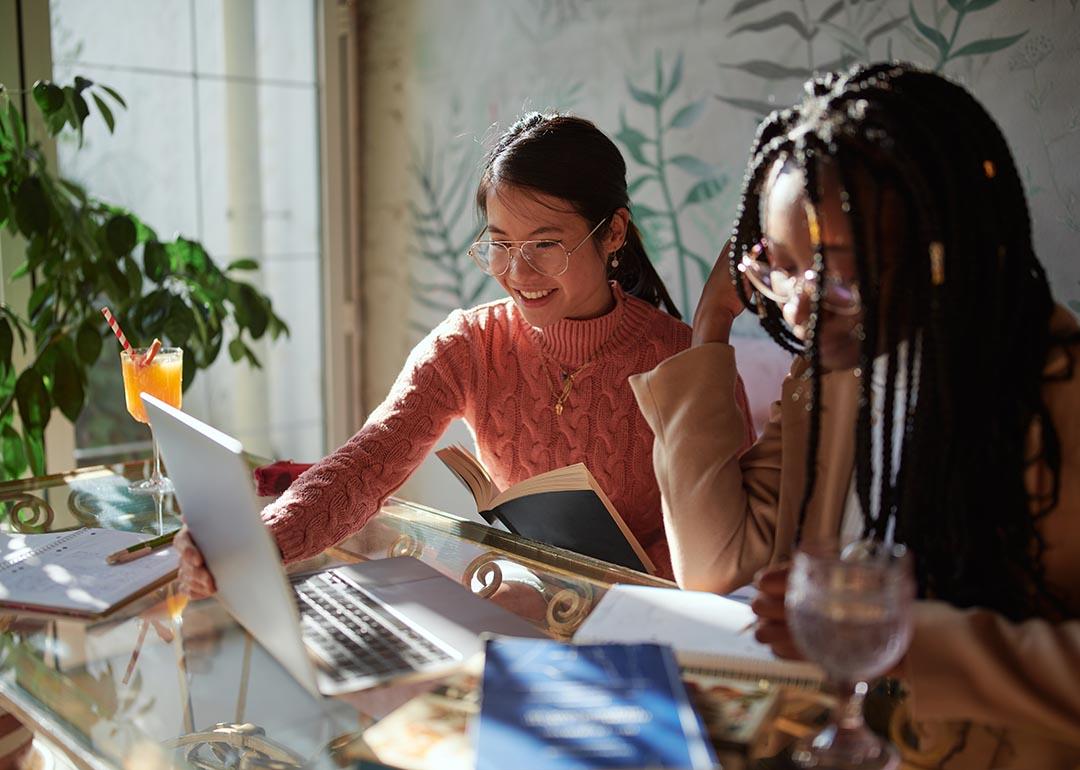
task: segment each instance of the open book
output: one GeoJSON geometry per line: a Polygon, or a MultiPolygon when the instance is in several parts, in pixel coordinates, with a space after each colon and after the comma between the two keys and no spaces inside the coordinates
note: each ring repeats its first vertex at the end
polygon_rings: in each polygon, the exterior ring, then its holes
{"type": "Polygon", "coordinates": [[[499,490],[479,460],[464,447],[454,445],[436,451],[436,455],[472,493],[481,516],[490,523],[500,522],[512,533],[635,570],[655,574],[655,566],[616,510],[603,490],[584,464],[579,463],[543,473],[520,482],[505,490],[499,490]]]}
{"type": "Polygon", "coordinates": [[[28,535],[0,533],[0,608],[89,618],[100,617],[171,579],[178,568],[178,558],[172,546],[122,564],[108,565],[105,560],[109,554],[148,539],[149,535],[105,529],[80,529],[67,532],[28,535]]]}
{"type": "Polygon", "coordinates": [[[747,604],[712,593],[643,586],[616,585],[608,590],[574,635],[575,643],[619,642],[624,643],[651,642],[672,645],[684,672],[751,680],[766,679],[779,685],[815,689],[820,687],[824,679],[824,671],[816,664],[778,659],[768,646],[756,641],[752,632],[746,627],[757,618],[747,604]]]}

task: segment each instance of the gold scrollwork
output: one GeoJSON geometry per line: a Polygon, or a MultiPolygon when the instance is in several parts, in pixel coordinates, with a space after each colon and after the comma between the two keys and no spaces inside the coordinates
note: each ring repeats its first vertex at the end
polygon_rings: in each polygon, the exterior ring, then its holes
{"type": "Polygon", "coordinates": [[[590,611],[593,604],[593,592],[591,586],[583,585],[578,588],[564,588],[551,597],[548,603],[546,619],[549,630],[560,637],[570,637],[590,611]]]}
{"type": "Polygon", "coordinates": [[[482,598],[490,598],[502,586],[503,576],[502,571],[496,561],[500,558],[505,558],[498,554],[486,553],[472,560],[465,569],[462,576],[462,584],[472,592],[474,578],[479,581],[481,587],[473,592],[482,598]]]}
{"type": "Polygon", "coordinates": [[[410,535],[402,534],[392,543],[388,550],[388,557],[391,558],[402,556],[407,556],[419,558],[423,550],[423,543],[410,535]]]}
{"type": "Polygon", "coordinates": [[[42,498],[26,493],[21,493],[4,498],[3,503],[9,517],[12,527],[17,531],[23,533],[31,533],[49,529],[54,521],[55,514],[48,502],[42,498]]]}
{"type": "Polygon", "coordinates": [[[182,749],[185,761],[192,766],[202,768],[223,768],[227,767],[276,769],[297,768],[304,764],[304,760],[280,744],[267,737],[264,729],[252,724],[240,724],[218,723],[210,730],[188,734],[163,743],[166,748],[182,749]]]}

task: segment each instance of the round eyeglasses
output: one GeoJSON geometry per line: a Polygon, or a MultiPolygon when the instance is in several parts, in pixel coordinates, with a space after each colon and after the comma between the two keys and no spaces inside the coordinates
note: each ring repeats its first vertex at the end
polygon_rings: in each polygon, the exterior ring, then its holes
{"type": "Polygon", "coordinates": [[[514,251],[536,272],[549,277],[556,277],[565,273],[568,268],[570,256],[596,233],[608,218],[604,218],[575,246],[569,250],[558,240],[493,241],[485,240],[477,241],[470,246],[468,253],[481,270],[490,275],[497,277],[507,272],[510,268],[512,255],[514,251]]]}
{"type": "MultiPolygon", "coordinates": [[[[782,306],[813,290],[817,277],[813,271],[807,270],[800,274],[793,274],[771,265],[767,259],[765,243],[761,242],[743,255],[737,267],[759,293],[782,306]]],[[[854,315],[861,311],[861,300],[857,284],[826,273],[821,294],[821,305],[826,309],[839,315],[854,315]]]]}

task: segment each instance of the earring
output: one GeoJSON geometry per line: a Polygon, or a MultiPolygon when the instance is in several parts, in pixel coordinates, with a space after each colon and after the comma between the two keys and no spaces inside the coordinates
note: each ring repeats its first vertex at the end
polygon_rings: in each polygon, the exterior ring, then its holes
{"type": "Polygon", "coordinates": [[[617,268],[620,264],[617,252],[613,252],[611,256],[610,267],[613,269],[617,268]]]}

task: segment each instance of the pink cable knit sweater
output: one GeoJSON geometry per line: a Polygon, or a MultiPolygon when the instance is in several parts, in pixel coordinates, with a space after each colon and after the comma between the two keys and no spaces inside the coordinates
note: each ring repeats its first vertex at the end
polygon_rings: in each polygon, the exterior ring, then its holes
{"type": "MultiPolygon", "coordinates": [[[[481,460],[501,489],[539,473],[578,462],[585,463],[664,576],[671,577],[670,558],[664,536],[660,497],[652,466],[653,435],[639,411],[627,381],[628,375],[649,370],[690,344],[690,327],[643,301],[629,296],[613,283],[616,307],[603,317],[587,320],[563,320],[543,330],[528,325],[510,298],[452,314],[415,347],[387,397],[347,443],[302,474],[263,514],[286,562],[312,556],[361,528],[417,467],[454,418],[464,417],[475,437],[481,460]],[[592,361],[576,378],[560,417],[552,411],[556,396],[552,379],[592,361]]],[[[748,421],[748,446],[754,432],[748,421]]],[[[748,414],[740,384],[740,401],[748,414]]]]}

